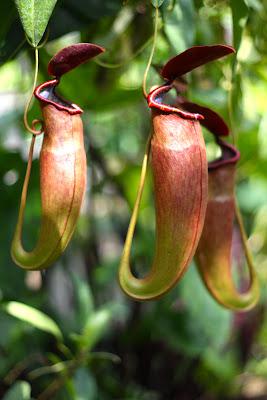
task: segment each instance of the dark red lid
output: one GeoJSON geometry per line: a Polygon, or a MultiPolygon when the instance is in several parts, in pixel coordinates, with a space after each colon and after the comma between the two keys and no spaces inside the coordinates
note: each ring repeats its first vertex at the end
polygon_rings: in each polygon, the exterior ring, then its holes
{"type": "Polygon", "coordinates": [[[188,49],[176,56],[170,59],[164,66],[161,72],[161,76],[165,79],[169,80],[173,80],[178,77],[200,66],[235,52],[234,48],[230,46],[226,45],[210,45],[208,46],[195,46],[188,49]]]}
{"type": "Polygon", "coordinates": [[[64,74],[68,72],[76,67],[92,58],[105,51],[105,49],[97,45],[89,43],[78,43],[64,48],[54,55],[50,61],[48,65],[48,72],[51,76],[55,76],[56,78],[60,78],[64,74]]]}

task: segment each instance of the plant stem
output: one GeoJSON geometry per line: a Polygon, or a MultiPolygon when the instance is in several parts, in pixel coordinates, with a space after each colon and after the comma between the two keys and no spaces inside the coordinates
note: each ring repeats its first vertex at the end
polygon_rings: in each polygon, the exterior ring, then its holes
{"type": "Polygon", "coordinates": [[[24,112],[24,116],[23,119],[25,128],[34,135],[40,134],[42,131],[43,130],[38,131],[33,127],[30,126],[28,122],[28,112],[30,107],[34,92],[36,86],[38,73],[39,63],[39,56],[38,49],[36,46],[35,51],[35,68],[34,79],[30,97],[29,98],[26,104],[24,112]]]}
{"type": "Polygon", "coordinates": [[[150,68],[155,50],[157,38],[158,30],[159,13],[159,9],[160,8],[156,7],[155,14],[155,22],[154,29],[153,42],[151,51],[149,59],[144,74],[142,88],[144,97],[146,98],[147,97],[147,93],[146,86],[148,73],[150,68]]]}
{"type": "Polygon", "coordinates": [[[36,136],[35,133],[32,137],[29,153],[27,167],[24,181],[23,186],[19,211],[18,220],[16,228],[16,233],[14,234],[18,234],[21,239],[22,232],[22,229],[24,217],[24,213],[26,204],[27,196],[29,181],[31,173],[32,161],[33,157],[33,153],[35,142],[36,136]]]}
{"type": "Polygon", "coordinates": [[[236,69],[236,65],[237,61],[235,60],[234,59],[234,64],[232,65],[230,75],[231,73],[229,80],[230,86],[228,94],[228,112],[229,116],[230,128],[233,144],[235,147],[236,145],[237,139],[237,135],[235,129],[235,124],[233,112],[233,95],[234,81],[233,77],[235,76],[236,69]]]}
{"type": "Polygon", "coordinates": [[[246,259],[248,266],[251,281],[253,281],[256,275],[255,269],[251,252],[247,243],[248,240],[243,221],[239,206],[237,202],[237,200],[235,197],[235,211],[236,219],[240,232],[242,242],[246,259]]]}
{"type": "Polygon", "coordinates": [[[145,154],[143,159],[140,180],[138,190],[135,202],[130,221],[126,237],[123,251],[124,257],[126,257],[129,261],[134,232],[137,220],[140,204],[142,197],[146,176],[149,157],[150,153],[151,141],[151,134],[147,140],[145,154]]]}

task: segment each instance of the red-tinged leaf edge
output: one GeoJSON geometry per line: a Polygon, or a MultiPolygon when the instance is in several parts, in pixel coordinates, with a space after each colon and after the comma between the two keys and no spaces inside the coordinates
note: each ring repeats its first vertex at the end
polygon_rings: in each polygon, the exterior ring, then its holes
{"type": "Polygon", "coordinates": [[[187,73],[200,66],[230,54],[235,53],[235,49],[233,47],[226,45],[216,44],[218,45],[198,46],[194,46],[188,49],[176,56],[170,59],[164,66],[161,71],[161,76],[165,79],[171,81],[178,77],[187,73]]]}
{"type": "Polygon", "coordinates": [[[177,97],[177,105],[192,113],[197,113],[201,114],[204,118],[201,122],[201,124],[217,137],[218,136],[228,136],[230,132],[229,131],[229,127],[220,115],[214,111],[207,107],[202,106],[192,102],[187,101],[184,97],[177,97]]]}
{"type": "Polygon", "coordinates": [[[151,108],[155,108],[163,112],[170,113],[176,113],[183,118],[186,119],[202,120],[204,118],[201,114],[188,112],[173,106],[169,105],[163,103],[163,96],[173,88],[173,85],[166,84],[161,86],[160,86],[150,92],[147,97],[148,106],[151,108]]]}
{"type": "Polygon", "coordinates": [[[208,170],[211,171],[225,165],[237,163],[240,158],[240,152],[232,145],[218,138],[217,139],[217,144],[220,146],[222,153],[221,157],[215,160],[208,163],[208,170]]]}
{"type": "Polygon", "coordinates": [[[48,71],[49,75],[59,78],[64,74],[75,68],[81,64],[84,63],[90,59],[105,51],[104,48],[94,44],[88,43],[79,43],[65,47],[61,50],[52,57],[48,65],[48,71]]]}
{"type": "Polygon", "coordinates": [[[56,86],[58,85],[59,81],[58,79],[54,79],[41,84],[37,86],[34,92],[35,97],[42,103],[45,104],[51,104],[61,111],[65,111],[72,115],[76,114],[80,114],[84,111],[83,110],[75,104],[69,102],[58,95],[55,91],[56,86]]]}

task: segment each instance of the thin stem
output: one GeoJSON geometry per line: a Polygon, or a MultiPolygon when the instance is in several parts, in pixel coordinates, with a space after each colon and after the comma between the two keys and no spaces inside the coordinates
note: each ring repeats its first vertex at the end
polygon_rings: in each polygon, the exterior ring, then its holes
{"type": "Polygon", "coordinates": [[[128,260],[130,256],[130,251],[131,249],[134,232],[137,220],[140,204],[144,188],[145,181],[146,177],[148,162],[150,153],[151,143],[151,135],[150,135],[147,141],[146,145],[145,154],[143,160],[141,173],[138,191],[134,206],[129,225],[124,246],[123,254],[128,260]]]}
{"type": "Polygon", "coordinates": [[[31,173],[32,161],[33,157],[33,153],[36,136],[37,135],[33,135],[32,138],[29,153],[27,167],[24,181],[23,186],[21,197],[20,207],[19,212],[16,233],[20,238],[22,234],[22,228],[24,216],[24,213],[26,204],[27,196],[29,181],[31,173]]]}
{"type": "MultiPolygon", "coordinates": [[[[236,219],[240,232],[241,238],[246,259],[250,276],[251,287],[252,285],[256,291],[258,291],[258,283],[255,269],[252,255],[248,245],[248,240],[244,225],[242,215],[238,203],[237,198],[235,193],[235,215],[236,219]]],[[[237,139],[237,135],[235,129],[235,124],[233,112],[233,92],[234,84],[233,80],[236,73],[237,67],[237,60],[234,60],[234,65],[233,63],[231,70],[230,85],[228,96],[228,109],[230,124],[231,132],[233,141],[233,145],[236,145],[237,139]]]]}
{"type": "Polygon", "coordinates": [[[67,377],[62,378],[58,379],[57,379],[52,382],[37,398],[37,400],[47,400],[52,398],[61,387],[65,384],[67,377]]]}
{"type": "Polygon", "coordinates": [[[244,251],[248,266],[250,274],[250,278],[253,279],[254,276],[255,278],[255,270],[252,256],[251,252],[247,243],[248,240],[243,221],[239,206],[237,202],[237,200],[235,197],[235,210],[236,220],[239,227],[242,243],[243,243],[244,251]]]}
{"type": "Polygon", "coordinates": [[[153,36],[152,36],[139,48],[138,48],[134,54],[126,60],[120,63],[108,63],[99,59],[95,58],[94,61],[97,64],[103,67],[111,69],[119,68],[127,64],[135,58],[150,44],[153,39],[153,36]]]}
{"type": "Polygon", "coordinates": [[[155,14],[155,22],[154,29],[153,42],[151,51],[149,59],[144,74],[142,88],[144,97],[146,98],[147,97],[147,93],[146,86],[148,73],[152,62],[153,56],[155,51],[157,38],[158,30],[159,13],[159,9],[160,8],[156,7],[155,14]]]}
{"type": "Polygon", "coordinates": [[[40,132],[35,130],[34,128],[30,126],[27,119],[28,117],[28,112],[30,107],[37,81],[38,72],[39,64],[39,57],[38,48],[35,48],[35,67],[34,80],[32,89],[31,94],[26,104],[24,112],[24,117],[23,117],[25,128],[30,132],[35,135],[40,133],[40,132]]]}
{"type": "Polygon", "coordinates": [[[235,126],[233,110],[233,94],[234,82],[234,78],[236,70],[236,60],[235,60],[233,65],[232,66],[229,79],[230,87],[228,93],[228,110],[230,126],[230,130],[232,138],[233,144],[235,147],[237,140],[237,135],[235,130],[235,126]]]}

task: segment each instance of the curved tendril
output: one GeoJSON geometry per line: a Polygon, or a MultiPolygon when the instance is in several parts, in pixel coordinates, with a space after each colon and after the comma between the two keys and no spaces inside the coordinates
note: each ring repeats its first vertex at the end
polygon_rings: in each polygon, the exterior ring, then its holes
{"type": "Polygon", "coordinates": [[[144,97],[147,98],[146,83],[148,74],[152,61],[156,46],[157,37],[158,31],[159,11],[159,9],[160,8],[156,7],[155,12],[155,22],[154,29],[153,42],[151,51],[149,59],[144,74],[142,88],[144,97]]]}
{"type": "MultiPolygon", "coordinates": [[[[254,300],[253,305],[257,302],[259,295],[259,284],[256,273],[255,267],[253,261],[252,255],[247,243],[248,240],[244,226],[243,220],[237,200],[236,195],[235,196],[234,201],[236,221],[238,225],[240,232],[241,238],[249,272],[251,292],[254,294],[254,300]]],[[[230,86],[228,94],[228,109],[232,139],[235,146],[237,141],[237,136],[235,128],[234,118],[233,113],[233,98],[234,78],[236,70],[237,64],[236,58],[230,73],[230,86]]]]}
{"type": "Polygon", "coordinates": [[[248,239],[246,233],[242,217],[238,203],[236,197],[235,198],[235,211],[236,219],[240,232],[245,255],[248,267],[250,278],[250,286],[253,290],[252,291],[256,293],[255,299],[255,303],[259,295],[259,286],[256,273],[255,267],[253,262],[252,255],[247,243],[248,239]]]}
{"type": "Polygon", "coordinates": [[[37,81],[38,72],[39,64],[39,57],[38,48],[35,48],[35,67],[34,80],[32,88],[31,94],[27,102],[25,107],[23,119],[25,128],[31,133],[34,135],[38,135],[42,133],[43,131],[43,125],[42,121],[38,120],[34,120],[32,123],[32,126],[29,125],[28,120],[28,112],[30,107],[37,81]],[[40,130],[36,130],[35,127],[38,121],[42,125],[40,130]]]}
{"type": "Polygon", "coordinates": [[[40,44],[36,45],[33,45],[33,44],[30,40],[28,36],[25,33],[25,39],[31,47],[35,49],[39,49],[45,46],[48,40],[50,32],[49,28],[47,28],[45,34],[45,35],[43,39],[40,44]]]}
{"type": "Polygon", "coordinates": [[[33,152],[35,143],[36,135],[33,135],[32,138],[30,147],[29,151],[27,167],[24,181],[23,186],[21,197],[18,219],[15,236],[21,237],[22,233],[22,229],[24,217],[24,213],[26,204],[27,196],[29,181],[31,173],[32,162],[33,156],[33,152]]]}
{"type": "Polygon", "coordinates": [[[39,49],[44,47],[48,41],[49,36],[50,32],[50,29],[48,28],[47,27],[44,38],[43,39],[40,44],[37,45],[36,48],[39,49]]]}
{"type": "Polygon", "coordinates": [[[123,250],[120,266],[120,270],[119,274],[124,276],[125,270],[128,270],[129,263],[132,243],[134,233],[138,215],[140,205],[144,188],[147,171],[148,162],[150,153],[152,135],[150,135],[147,140],[145,152],[142,164],[140,179],[138,190],[134,206],[129,225],[123,250]]]}
{"type": "Polygon", "coordinates": [[[122,62],[118,63],[109,63],[96,58],[94,61],[96,64],[102,67],[109,69],[114,69],[119,68],[125,65],[126,65],[140,54],[141,54],[146,47],[150,44],[153,39],[153,36],[151,36],[141,47],[137,49],[135,53],[130,57],[122,62]]]}

